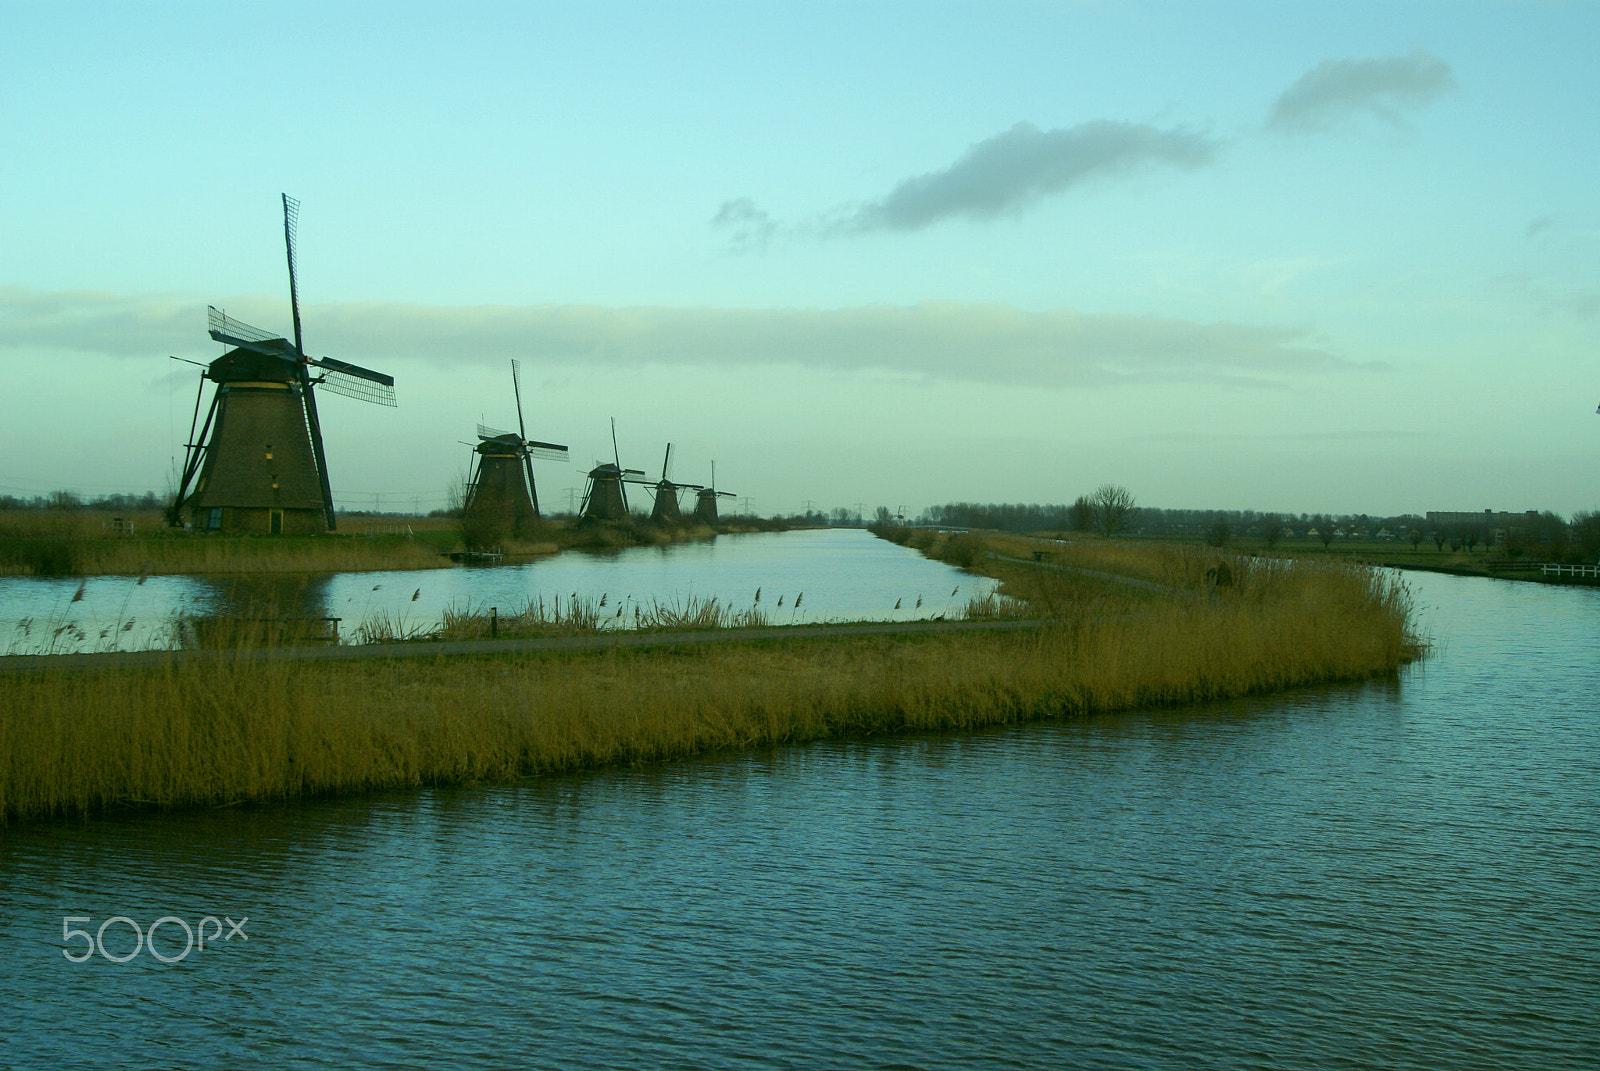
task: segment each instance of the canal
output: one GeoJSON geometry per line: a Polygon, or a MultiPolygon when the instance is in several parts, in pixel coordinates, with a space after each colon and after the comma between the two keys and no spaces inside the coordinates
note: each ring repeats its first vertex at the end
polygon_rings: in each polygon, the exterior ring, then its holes
{"type": "Polygon", "coordinates": [[[50,823],[0,831],[0,1067],[933,1068],[1593,1068],[1600,1045],[1600,702],[1600,591],[1420,574],[1409,577],[1434,656],[1395,678],[1197,707],[1028,725],[976,733],[833,741],[650,766],[341,800],[50,823]]]}

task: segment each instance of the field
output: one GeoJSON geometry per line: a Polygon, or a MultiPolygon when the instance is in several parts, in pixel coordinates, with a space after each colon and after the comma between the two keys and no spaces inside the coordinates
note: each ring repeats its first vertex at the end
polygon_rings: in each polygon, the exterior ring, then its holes
{"type": "Polygon", "coordinates": [[[1419,653],[1406,588],[1372,571],[1341,563],[1262,563],[1188,548],[1094,547],[1072,565],[1101,575],[987,557],[1027,546],[979,542],[981,564],[1002,574],[1007,594],[990,610],[1024,609],[1056,618],[1049,626],[1010,632],[768,640],[670,648],[327,663],[176,662],[152,669],[22,673],[2,681],[8,699],[0,711],[0,823],[131,807],[212,806],[416,785],[470,782],[608,764],[653,762],[705,751],[791,743],[838,735],[948,729],[1207,700],[1391,673],[1419,653]],[[1230,582],[1218,585],[1215,571],[1226,562],[1230,582]]]}

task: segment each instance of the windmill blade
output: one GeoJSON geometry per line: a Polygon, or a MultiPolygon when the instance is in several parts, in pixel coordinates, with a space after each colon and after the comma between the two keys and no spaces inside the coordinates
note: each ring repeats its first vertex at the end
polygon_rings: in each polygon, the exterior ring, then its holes
{"type": "Polygon", "coordinates": [[[297,292],[295,244],[299,206],[299,201],[282,193],[287,260],[289,275],[292,316],[295,349],[299,354],[304,355],[300,315],[297,292]]]}
{"type": "Polygon", "coordinates": [[[715,496],[720,497],[728,497],[732,498],[737,497],[736,493],[724,491],[714,491],[715,496]]]}
{"type": "Polygon", "coordinates": [[[392,377],[366,368],[327,357],[323,357],[310,362],[324,372],[317,382],[335,393],[382,405],[396,406],[392,377]]]}
{"type": "Polygon", "coordinates": [[[617,444],[615,429],[615,418],[611,417],[611,434],[613,439],[614,455],[614,460],[617,468],[621,470],[620,460],[620,456],[617,444]]]}
{"type": "Polygon", "coordinates": [[[208,306],[208,332],[213,339],[222,343],[264,354],[292,360],[294,355],[288,350],[288,342],[280,335],[248,324],[230,317],[213,306],[208,306]]]}
{"type": "Polygon", "coordinates": [[[480,423],[477,426],[477,434],[480,439],[486,440],[504,437],[511,434],[509,431],[499,429],[480,423]]]}
{"type": "Polygon", "coordinates": [[[513,382],[519,423],[519,436],[526,442],[526,431],[520,395],[520,361],[512,359],[513,382]]]}
{"type": "Polygon", "coordinates": [[[670,480],[670,463],[672,451],[672,444],[669,442],[666,447],[662,470],[662,481],[666,482],[670,480]]]}
{"type": "Polygon", "coordinates": [[[524,440],[524,445],[529,456],[534,456],[548,460],[565,462],[569,461],[568,448],[562,445],[524,440]]]}
{"type": "Polygon", "coordinates": [[[531,462],[532,458],[528,446],[525,424],[520,396],[520,361],[512,359],[513,382],[519,426],[518,438],[523,448],[522,459],[531,502],[534,512],[538,515],[538,506],[535,479],[531,462]]]}

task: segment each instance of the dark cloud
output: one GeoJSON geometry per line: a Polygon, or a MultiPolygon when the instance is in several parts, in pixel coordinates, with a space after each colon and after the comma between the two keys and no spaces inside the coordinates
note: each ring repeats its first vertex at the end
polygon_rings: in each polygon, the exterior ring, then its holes
{"type": "Polygon", "coordinates": [[[1406,126],[1402,113],[1418,109],[1457,86],[1450,68],[1444,60],[1420,48],[1408,55],[1359,60],[1325,60],[1303,75],[1276,100],[1266,126],[1285,131],[1323,130],[1359,114],[1370,114],[1396,125],[1406,126]]]}
{"type": "Polygon", "coordinates": [[[1555,218],[1550,215],[1543,215],[1529,222],[1525,229],[1525,236],[1530,238],[1554,226],[1555,218]]]}
{"type": "Polygon", "coordinates": [[[1219,147],[1213,139],[1181,129],[1163,129],[1135,123],[1098,120],[1063,129],[1043,130],[1025,122],[977,144],[947,168],[906,179],[880,200],[858,208],[833,228],[837,231],[916,230],[952,217],[988,220],[1023,210],[1041,198],[1059,193],[1092,177],[1118,174],[1153,165],[1191,169],[1210,163],[1219,147]]]}
{"type": "Polygon", "coordinates": [[[711,221],[712,225],[727,230],[730,236],[730,244],[737,251],[744,252],[764,250],[777,229],[776,222],[748,196],[724,201],[711,221]]]}

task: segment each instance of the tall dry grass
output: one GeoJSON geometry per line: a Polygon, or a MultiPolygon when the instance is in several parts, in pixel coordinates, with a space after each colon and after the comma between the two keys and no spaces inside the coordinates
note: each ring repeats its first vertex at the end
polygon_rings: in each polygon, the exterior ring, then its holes
{"type": "Polygon", "coordinates": [[[1418,650],[1408,630],[1409,597],[1404,587],[1370,571],[1320,568],[1285,571],[1230,594],[1181,599],[1120,616],[1080,617],[1037,630],[770,641],[685,647],[344,663],[178,662],[158,669],[17,675],[0,681],[0,822],[78,814],[125,806],[195,806],[492,779],[605,764],[652,762],[704,751],[795,742],[836,735],[965,728],[1028,719],[1188,703],[1392,672],[1418,650]]]}
{"type": "MultiPolygon", "coordinates": [[[[0,511],[0,575],[115,575],[299,573],[440,568],[453,564],[443,555],[458,541],[454,529],[433,519],[403,518],[397,522],[367,523],[359,518],[341,519],[341,531],[317,536],[242,536],[194,533],[168,528],[158,514],[115,515],[106,511],[79,510],[62,512],[0,511]],[[111,526],[117,519],[132,525],[131,533],[111,526]],[[367,534],[373,528],[384,534],[367,534]]],[[[553,552],[552,546],[528,548],[528,553],[553,552]]]]}

